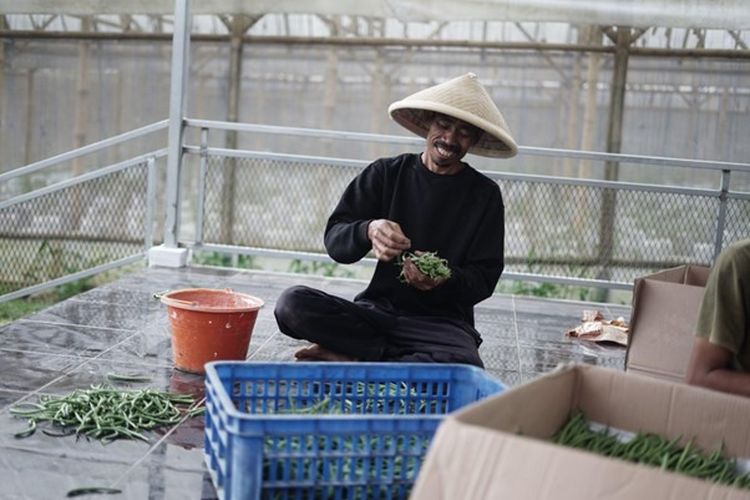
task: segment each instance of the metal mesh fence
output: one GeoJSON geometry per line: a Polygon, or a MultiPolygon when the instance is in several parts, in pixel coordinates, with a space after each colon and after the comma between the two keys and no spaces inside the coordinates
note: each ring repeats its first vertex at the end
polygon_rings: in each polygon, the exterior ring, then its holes
{"type": "Polygon", "coordinates": [[[727,203],[727,209],[726,222],[723,237],[723,246],[726,246],[732,242],[750,237],[750,199],[729,199],[727,203]]]}
{"type": "MultiPolygon", "coordinates": [[[[711,265],[720,203],[717,197],[689,194],[665,187],[663,191],[650,191],[628,188],[614,189],[598,186],[500,179],[506,210],[506,271],[561,277],[604,280],[631,283],[635,278],[657,270],[685,263],[711,265]]],[[[208,160],[203,242],[281,250],[323,253],[323,231],[328,217],[344,189],[360,169],[282,160],[238,159],[213,156],[208,160]]],[[[750,200],[729,199],[724,239],[724,245],[750,234],[750,200]]]]}
{"type": "Polygon", "coordinates": [[[0,209],[0,295],[48,281],[143,252],[145,243],[147,206],[147,164],[144,162],[124,170],[69,186],[0,209]]]}
{"type": "Polygon", "coordinates": [[[630,282],[635,278],[656,270],[685,263],[711,264],[719,203],[717,198],[676,193],[603,188],[594,186],[566,185],[518,181],[502,181],[501,185],[506,207],[506,270],[511,271],[577,278],[630,282]]]}
{"type": "Polygon", "coordinates": [[[210,157],[208,164],[206,179],[206,193],[203,229],[205,242],[295,251],[323,252],[323,233],[327,219],[347,184],[361,170],[356,167],[334,167],[321,164],[296,163],[283,161],[210,157]]]}

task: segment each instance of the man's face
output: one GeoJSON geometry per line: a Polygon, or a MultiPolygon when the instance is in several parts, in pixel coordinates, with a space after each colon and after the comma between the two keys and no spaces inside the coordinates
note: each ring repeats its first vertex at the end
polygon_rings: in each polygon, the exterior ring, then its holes
{"type": "Polygon", "coordinates": [[[474,126],[461,120],[438,113],[436,113],[427,134],[426,141],[426,165],[429,169],[438,172],[459,168],[461,160],[472,146],[479,140],[482,131],[474,126]]]}

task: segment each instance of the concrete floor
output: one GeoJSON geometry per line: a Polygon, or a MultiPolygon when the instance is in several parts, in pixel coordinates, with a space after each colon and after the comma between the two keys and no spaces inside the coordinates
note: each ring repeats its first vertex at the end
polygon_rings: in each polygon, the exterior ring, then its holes
{"type": "MultiPolygon", "coordinates": [[[[217,497],[203,460],[203,417],[191,419],[169,430],[149,433],[149,442],[119,440],[106,445],[83,439],[51,437],[39,432],[25,439],[15,439],[13,434],[27,427],[25,421],[11,416],[8,409],[19,402],[34,402],[42,394],[64,394],[105,380],[106,373],[138,373],[148,376],[152,387],[203,397],[203,377],[173,370],[169,325],[165,307],[152,296],[156,292],[192,287],[230,288],[260,297],[267,303],[259,313],[248,353],[248,360],[292,361],[294,352],[304,343],[287,338],[278,331],[273,315],[274,302],[282,290],[294,284],[307,284],[350,299],[366,285],[360,281],[312,276],[192,267],[180,269],[151,268],[86,292],[38,313],[0,327],[0,465],[0,499],[38,499],[61,498],[72,488],[91,486],[117,487],[123,493],[110,498],[157,499],[213,498],[217,497]]],[[[629,319],[630,307],[544,299],[497,294],[476,307],[476,325],[485,340],[479,350],[488,371],[510,387],[530,380],[564,362],[581,362],[623,370],[625,348],[567,339],[563,332],[579,324],[583,309],[598,308],[608,320],[620,316],[629,319]]]]}

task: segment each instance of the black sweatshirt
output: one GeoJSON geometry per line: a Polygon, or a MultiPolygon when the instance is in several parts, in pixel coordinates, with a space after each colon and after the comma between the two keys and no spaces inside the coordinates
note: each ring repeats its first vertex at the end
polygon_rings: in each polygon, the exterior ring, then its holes
{"type": "Polygon", "coordinates": [[[449,317],[464,320],[473,326],[473,306],[492,294],[503,270],[504,210],[500,189],[495,182],[467,165],[456,175],[439,175],[427,170],[418,154],[404,154],[396,157],[380,159],[366,167],[348,186],[327,223],[324,240],[327,251],[334,260],[341,263],[353,263],[366,256],[373,246],[367,236],[367,226],[373,219],[387,219],[398,223],[412,244],[410,251],[433,251],[447,260],[453,275],[443,284],[430,291],[420,291],[398,280],[400,268],[396,263],[398,259],[388,262],[379,261],[370,284],[355,300],[366,299],[405,314],[449,317]]]}

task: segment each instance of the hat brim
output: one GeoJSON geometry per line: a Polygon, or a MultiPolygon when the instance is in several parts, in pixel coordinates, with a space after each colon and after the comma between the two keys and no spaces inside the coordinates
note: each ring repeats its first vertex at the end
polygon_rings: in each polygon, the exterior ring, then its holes
{"type": "Polygon", "coordinates": [[[389,106],[388,111],[392,119],[410,131],[422,137],[426,137],[431,123],[431,118],[425,115],[424,111],[438,112],[466,122],[477,127],[484,132],[477,143],[469,149],[470,153],[488,157],[509,158],[515,156],[518,151],[518,146],[512,137],[504,130],[498,126],[480,117],[444,103],[410,98],[394,102],[389,106]]]}

